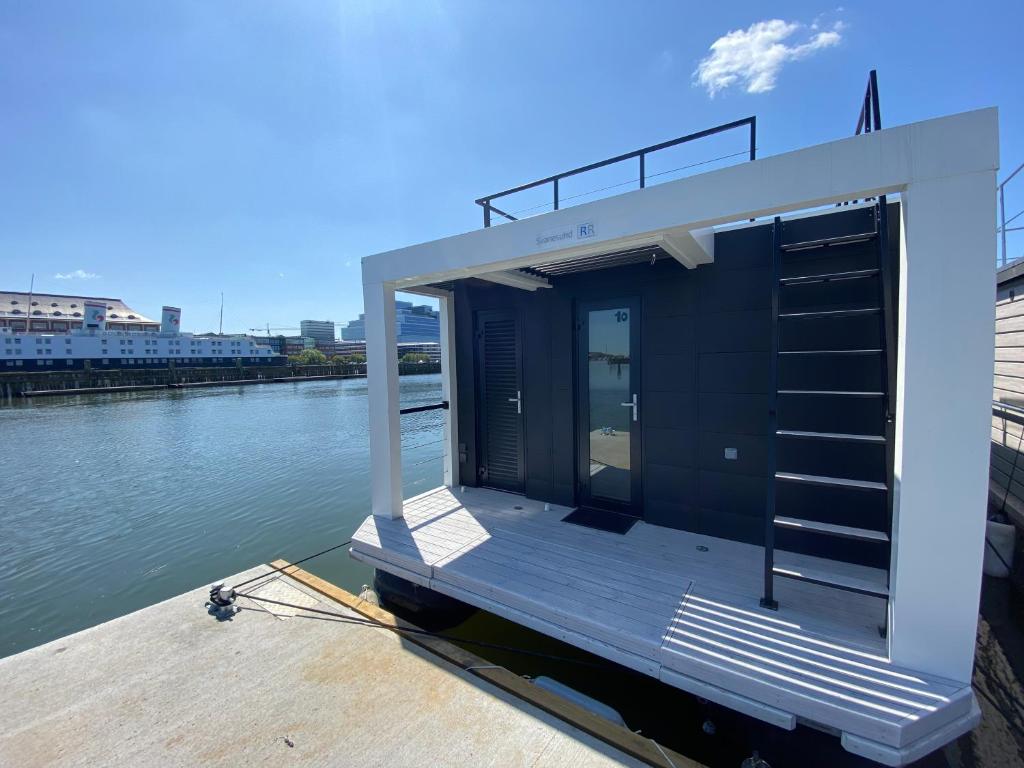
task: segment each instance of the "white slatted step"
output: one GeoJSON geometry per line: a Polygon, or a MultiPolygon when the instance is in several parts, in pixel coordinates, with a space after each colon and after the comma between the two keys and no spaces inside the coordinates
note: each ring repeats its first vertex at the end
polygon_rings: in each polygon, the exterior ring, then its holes
{"type": "Polygon", "coordinates": [[[886,394],[882,392],[862,391],[821,390],[797,390],[778,390],[777,394],[784,395],[818,395],[864,397],[882,397],[886,394]]]}
{"type": "Polygon", "coordinates": [[[825,486],[854,488],[868,490],[887,490],[886,484],[872,481],[804,474],[781,472],[776,472],[774,477],[778,480],[825,486]]]}
{"type": "Polygon", "coordinates": [[[776,436],[787,438],[866,443],[884,444],[886,440],[884,436],[878,435],[871,435],[840,433],[805,431],[789,430],[776,430],[776,436]]]}
{"type": "Polygon", "coordinates": [[[806,284],[813,284],[823,282],[839,281],[868,278],[879,274],[879,268],[841,272],[799,276],[780,278],[779,283],[784,286],[788,286],[806,284]]]}
{"type": "Polygon", "coordinates": [[[880,531],[827,523],[782,516],[775,516],[774,521],[776,526],[790,530],[803,531],[868,542],[883,543],[890,541],[888,535],[880,531]]]}
{"type": "Polygon", "coordinates": [[[873,575],[869,577],[853,575],[823,568],[804,565],[797,565],[777,564],[773,569],[774,576],[810,583],[857,593],[887,598],[890,591],[886,585],[884,571],[878,571],[877,575],[873,575]]]}
{"type": "Polygon", "coordinates": [[[877,314],[882,310],[877,307],[870,307],[868,308],[860,308],[836,310],[831,310],[804,312],[797,312],[779,313],[778,319],[801,319],[836,318],[877,314]]]}

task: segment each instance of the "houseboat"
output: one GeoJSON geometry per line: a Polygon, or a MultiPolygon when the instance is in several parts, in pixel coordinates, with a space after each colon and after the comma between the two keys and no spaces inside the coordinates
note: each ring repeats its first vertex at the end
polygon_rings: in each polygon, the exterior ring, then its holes
{"type": "Polygon", "coordinates": [[[993,341],[995,175],[998,165],[998,112],[984,109],[881,130],[876,89],[869,87],[858,135],[754,160],[753,118],[680,139],[734,129],[751,131],[751,158],[743,163],[655,185],[644,185],[644,159],[668,142],[614,159],[640,163],[641,188],[571,207],[560,207],[558,181],[583,168],[514,189],[553,188],[552,211],[518,220],[498,194],[481,199],[486,226],[476,231],[366,257],[362,262],[368,364],[372,511],[353,538],[350,555],[378,570],[509,619],[731,709],[789,730],[802,723],[837,735],[847,750],[886,765],[903,765],[934,751],[976,726],[981,714],[971,688],[984,544],[993,341]],[[445,432],[444,485],[403,500],[394,317],[396,290],[436,297],[440,304],[445,432]]]}
{"type": "Polygon", "coordinates": [[[108,305],[104,302],[84,300],[82,308],[80,327],[59,331],[24,331],[18,328],[0,327],[0,372],[53,371],[89,368],[94,370],[124,368],[133,369],[179,367],[215,367],[237,365],[286,365],[287,358],[247,336],[219,335],[196,335],[180,332],[180,308],[164,306],[160,324],[151,330],[116,330],[107,328],[108,305]]]}

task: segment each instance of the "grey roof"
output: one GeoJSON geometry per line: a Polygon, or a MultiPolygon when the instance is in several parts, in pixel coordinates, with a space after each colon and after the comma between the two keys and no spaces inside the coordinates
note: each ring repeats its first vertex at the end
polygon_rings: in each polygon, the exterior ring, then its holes
{"type": "Polygon", "coordinates": [[[28,316],[41,319],[66,319],[73,320],[82,319],[85,301],[106,303],[107,309],[107,321],[117,323],[158,323],[128,306],[120,299],[110,298],[37,293],[31,294],[31,305],[28,292],[0,291],[0,318],[24,318],[28,316]]]}

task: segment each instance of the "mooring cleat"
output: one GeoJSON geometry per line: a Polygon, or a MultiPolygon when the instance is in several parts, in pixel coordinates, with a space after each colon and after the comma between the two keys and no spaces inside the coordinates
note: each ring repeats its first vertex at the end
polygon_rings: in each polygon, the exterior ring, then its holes
{"type": "Polygon", "coordinates": [[[237,596],[234,589],[226,587],[222,581],[211,585],[209,596],[209,601],[211,605],[219,609],[226,609],[233,606],[237,596]]]}

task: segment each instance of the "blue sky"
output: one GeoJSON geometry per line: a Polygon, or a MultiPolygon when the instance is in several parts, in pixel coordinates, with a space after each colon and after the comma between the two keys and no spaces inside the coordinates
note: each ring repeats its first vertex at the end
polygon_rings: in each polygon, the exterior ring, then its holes
{"type": "MultiPolygon", "coordinates": [[[[37,290],[117,296],[153,317],[164,303],[182,306],[184,328],[215,329],[221,290],[226,293],[225,330],[240,331],[256,326],[293,327],[304,317],[347,320],[361,311],[359,260],[363,255],[476,228],[482,221],[475,197],[752,113],[757,115],[761,155],[851,135],[868,69],[878,68],[884,124],[892,125],[995,104],[1001,109],[1003,168],[1024,162],[1024,96],[1018,61],[1024,4],[858,3],[846,7],[804,2],[763,4],[652,2],[299,2],[64,2],[0,0],[0,289],[26,289],[34,271],[37,290]]],[[[746,138],[736,133],[666,157],[647,170],[656,173],[744,149],[746,138]]],[[[621,167],[579,182],[567,195],[629,180],[636,169],[621,167]]],[[[546,196],[509,201],[515,211],[542,202],[546,196]]],[[[1024,180],[1013,208],[1024,207],[1024,180]]]]}

